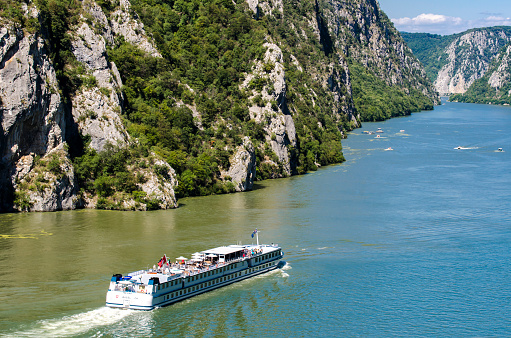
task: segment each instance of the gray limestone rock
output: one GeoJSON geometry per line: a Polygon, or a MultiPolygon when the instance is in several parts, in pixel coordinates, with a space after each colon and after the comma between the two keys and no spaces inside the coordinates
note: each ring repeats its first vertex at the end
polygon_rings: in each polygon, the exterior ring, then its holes
{"type": "Polygon", "coordinates": [[[259,77],[267,79],[271,85],[265,86],[261,92],[257,92],[253,91],[252,99],[261,94],[265,106],[253,105],[249,108],[250,117],[259,123],[264,123],[264,128],[266,132],[266,139],[270,144],[273,150],[277,156],[284,169],[286,177],[291,175],[293,171],[291,158],[288,149],[288,145],[296,146],[296,133],[293,119],[287,107],[285,75],[283,63],[283,58],[281,49],[275,43],[266,43],[263,45],[267,48],[264,59],[256,62],[251,72],[247,75],[241,88],[248,88],[253,80],[259,77]]]}
{"type": "MultiPolygon", "coordinates": [[[[25,34],[21,31],[14,31],[4,26],[0,28],[0,92],[1,104],[0,111],[2,130],[0,137],[1,160],[3,169],[1,173],[1,187],[3,192],[0,209],[9,211],[13,207],[7,193],[12,190],[16,194],[23,193],[29,201],[32,197],[33,210],[49,211],[73,208],[76,202],[75,195],[76,189],[74,179],[68,175],[60,181],[56,182],[49,195],[41,194],[39,198],[30,191],[20,190],[19,184],[26,176],[31,174],[31,169],[30,159],[37,155],[43,157],[47,154],[62,148],[65,137],[66,122],[64,107],[59,90],[56,74],[42,39],[35,35],[25,34]]],[[[62,170],[73,173],[70,167],[66,167],[62,170]]]]}
{"type": "Polygon", "coordinates": [[[107,58],[106,43],[102,36],[98,35],[84,22],[77,30],[77,38],[72,41],[73,53],[78,61],[85,65],[87,72],[97,81],[97,87],[82,87],[72,100],[73,106],[72,111],[74,119],[77,123],[82,134],[91,136],[91,147],[100,152],[107,143],[122,145],[127,143],[128,135],[123,125],[119,115],[122,110],[122,96],[118,94],[122,85],[119,72],[113,63],[108,62],[107,58]]]}
{"type": "MultiPolygon", "coordinates": [[[[81,203],[77,195],[77,187],[72,164],[63,148],[59,147],[40,159],[39,162],[48,163],[53,160],[53,166],[49,171],[47,167],[42,170],[36,166],[25,176],[23,180],[28,189],[17,189],[25,192],[31,203],[30,211],[50,211],[75,209],[81,203]]],[[[34,166],[34,157],[29,155],[22,159],[25,166],[28,165],[34,166]]]]}
{"type": "Polygon", "coordinates": [[[511,36],[507,36],[503,30],[498,35],[491,31],[477,30],[468,32],[456,38],[444,51],[447,56],[448,61],[440,70],[434,83],[437,91],[442,95],[456,94],[465,93],[472,83],[478,79],[483,77],[488,70],[492,61],[498,56],[498,53],[503,46],[511,40],[511,36]]]}
{"type": "MultiPolygon", "coordinates": [[[[510,82],[511,72],[511,45],[508,45],[500,54],[498,68],[492,71],[488,81],[489,85],[495,89],[499,90],[503,87],[510,82]]],[[[507,94],[511,93],[511,89],[507,94]]]]}
{"type": "Polygon", "coordinates": [[[160,168],[158,174],[153,170],[148,170],[144,172],[147,181],[141,185],[142,191],[146,192],[149,199],[154,198],[160,201],[160,206],[162,209],[177,208],[178,204],[175,195],[174,190],[178,185],[177,177],[173,168],[171,168],[169,164],[162,160],[160,158],[154,162],[153,168],[160,168]]]}
{"type": "Polygon", "coordinates": [[[231,166],[228,171],[222,171],[221,175],[225,180],[229,176],[232,183],[234,183],[236,192],[245,191],[252,189],[256,173],[256,159],[254,146],[248,137],[244,137],[242,145],[237,147],[235,154],[230,159],[231,166]]]}
{"type": "Polygon", "coordinates": [[[132,12],[130,2],[127,0],[120,0],[120,8],[111,14],[111,21],[112,29],[115,34],[123,36],[127,41],[155,57],[161,57],[161,55],[153,45],[149,38],[145,33],[144,26],[140,21],[136,15],[132,16],[130,13],[132,12]]]}

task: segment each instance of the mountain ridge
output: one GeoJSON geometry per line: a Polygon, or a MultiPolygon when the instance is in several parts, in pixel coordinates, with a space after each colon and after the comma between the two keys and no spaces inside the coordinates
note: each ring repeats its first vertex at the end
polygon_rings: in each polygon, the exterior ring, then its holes
{"type": "Polygon", "coordinates": [[[511,27],[505,26],[495,26],[497,27],[476,28],[460,33],[447,36],[443,36],[421,33],[402,33],[403,37],[424,65],[430,78],[434,83],[436,90],[442,95],[459,94],[452,97],[456,100],[462,100],[466,91],[471,98],[466,99],[476,102],[491,101],[497,99],[490,94],[482,94],[481,90],[485,86],[491,92],[494,86],[488,84],[489,74],[484,86],[481,81],[492,68],[498,67],[493,63],[502,61],[501,54],[511,41],[511,27]],[[480,95],[475,95],[474,91],[480,92],[480,95]],[[475,96],[481,96],[476,101],[475,96]]]}
{"type": "Polygon", "coordinates": [[[375,1],[309,1],[299,2],[233,1],[73,0],[42,0],[18,2],[2,0],[0,6],[2,48],[0,74],[3,85],[0,89],[3,136],[0,140],[2,153],[1,184],[6,193],[2,198],[2,211],[23,210],[44,211],[90,207],[105,209],[140,210],[177,207],[178,197],[251,190],[254,180],[289,176],[315,170],[319,166],[343,161],[341,138],[363,121],[380,120],[434,107],[438,98],[420,65],[375,1]]]}

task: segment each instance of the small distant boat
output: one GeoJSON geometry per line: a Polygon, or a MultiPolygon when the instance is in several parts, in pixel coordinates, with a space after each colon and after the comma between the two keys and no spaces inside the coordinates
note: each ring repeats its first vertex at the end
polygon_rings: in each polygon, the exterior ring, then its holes
{"type": "Polygon", "coordinates": [[[458,149],[458,150],[463,148],[460,146],[458,146],[453,149],[458,149]]]}
{"type": "Polygon", "coordinates": [[[378,128],[376,132],[377,133],[383,133],[383,130],[380,128],[378,128]]]}
{"type": "Polygon", "coordinates": [[[402,130],[399,131],[402,133],[404,133],[406,131],[402,129],[402,130]]]}
{"type": "Polygon", "coordinates": [[[386,151],[390,151],[394,150],[390,147],[389,147],[384,150],[386,151]]]}
{"type": "Polygon", "coordinates": [[[498,148],[497,150],[498,152],[502,152],[503,150],[503,148],[498,148]]]}

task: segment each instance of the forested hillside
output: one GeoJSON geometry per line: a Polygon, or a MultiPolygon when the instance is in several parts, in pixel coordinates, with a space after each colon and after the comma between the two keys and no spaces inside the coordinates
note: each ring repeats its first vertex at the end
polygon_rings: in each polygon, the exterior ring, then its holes
{"type": "Polygon", "coordinates": [[[444,36],[436,34],[424,33],[413,33],[401,32],[401,35],[414,54],[422,63],[429,79],[433,82],[437,79],[439,71],[448,63],[448,56],[445,52],[446,47],[455,39],[456,35],[450,35],[444,36]]]}
{"type": "Polygon", "coordinates": [[[56,210],[83,207],[141,210],[175,207],[179,197],[250,190],[254,180],[282,177],[314,170],[319,166],[343,161],[341,138],[363,121],[379,120],[433,107],[437,97],[423,70],[376,2],[368,1],[313,1],[175,0],[26,0],[22,1],[0,0],[2,83],[0,90],[3,136],[0,140],[2,154],[1,181],[3,192],[1,210],[56,210]]]}

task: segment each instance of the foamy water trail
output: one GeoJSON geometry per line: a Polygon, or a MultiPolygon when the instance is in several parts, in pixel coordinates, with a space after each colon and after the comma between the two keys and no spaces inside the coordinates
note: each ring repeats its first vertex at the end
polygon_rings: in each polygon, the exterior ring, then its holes
{"type": "Polygon", "coordinates": [[[128,310],[114,309],[106,307],[101,308],[90,311],[56,319],[44,320],[38,321],[35,325],[36,327],[24,331],[20,331],[0,336],[5,337],[68,337],[84,333],[94,328],[113,324],[120,321],[134,313],[134,311],[128,310]]]}
{"type": "Polygon", "coordinates": [[[470,150],[479,149],[479,147],[465,147],[457,146],[459,147],[455,147],[454,149],[461,150],[470,150]]]}
{"type": "Polygon", "coordinates": [[[288,270],[292,269],[292,268],[288,262],[286,262],[286,264],[280,269],[278,270],[281,272],[281,276],[284,277],[289,277],[289,274],[284,271],[288,270]]]}

